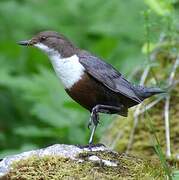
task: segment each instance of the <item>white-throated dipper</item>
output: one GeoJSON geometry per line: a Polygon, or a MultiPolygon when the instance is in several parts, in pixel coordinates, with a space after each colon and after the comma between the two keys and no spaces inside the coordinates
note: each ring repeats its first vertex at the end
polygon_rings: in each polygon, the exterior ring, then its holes
{"type": "Polygon", "coordinates": [[[68,95],[82,106],[90,111],[91,115],[88,126],[89,127],[93,125],[89,141],[89,145],[93,143],[93,137],[97,126],[99,121],[99,113],[118,114],[127,117],[128,111],[127,109],[140,103],[145,99],[151,96],[157,94],[165,92],[159,88],[149,88],[137,85],[133,85],[122,76],[122,74],[109,64],[103,61],[99,58],[93,55],[87,51],[80,49],[74,45],[65,37],[63,35],[53,31],[44,31],[34,36],[31,40],[21,41],[18,44],[25,46],[33,46],[38,48],[45,52],[48,56],[58,77],[62,82],[68,95]]]}

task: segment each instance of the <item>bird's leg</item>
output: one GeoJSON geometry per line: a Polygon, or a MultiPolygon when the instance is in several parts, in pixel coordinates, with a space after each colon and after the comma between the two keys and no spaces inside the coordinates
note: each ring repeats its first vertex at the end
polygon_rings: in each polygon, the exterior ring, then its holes
{"type": "Polygon", "coordinates": [[[92,120],[91,115],[88,123],[88,128],[89,130],[92,124],[92,120]]]}
{"type": "Polygon", "coordinates": [[[92,124],[94,127],[96,124],[96,127],[99,122],[99,117],[98,113],[99,109],[98,110],[98,105],[97,105],[92,109],[91,113],[88,125],[89,130],[92,124]]]}
{"type": "Polygon", "coordinates": [[[96,105],[92,110],[90,117],[89,123],[88,126],[88,128],[90,124],[90,126],[93,125],[91,132],[90,139],[89,140],[89,144],[92,144],[93,143],[93,139],[97,126],[99,122],[99,115],[97,110],[96,107],[95,109],[96,105]]]}
{"type": "Polygon", "coordinates": [[[113,114],[114,112],[116,113],[121,111],[122,107],[123,106],[119,107],[106,105],[96,105],[92,110],[90,120],[89,119],[88,129],[92,124],[93,126],[91,132],[90,138],[89,140],[89,144],[92,144],[93,143],[93,139],[97,126],[99,122],[99,113],[104,113],[113,114]]]}

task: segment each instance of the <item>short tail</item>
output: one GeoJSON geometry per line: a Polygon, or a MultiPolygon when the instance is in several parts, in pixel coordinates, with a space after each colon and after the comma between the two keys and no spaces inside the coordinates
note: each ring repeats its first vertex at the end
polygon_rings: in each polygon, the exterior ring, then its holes
{"type": "Polygon", "coordinates": [[[142,100],[143,100],[157,94],[165,93],[168,91],[164,90],[160,89],[161,88],[149,87],[151,88],[143,87],[140,86],[136,89],[138,89],[136,93],[141,99],[142,100]]]}

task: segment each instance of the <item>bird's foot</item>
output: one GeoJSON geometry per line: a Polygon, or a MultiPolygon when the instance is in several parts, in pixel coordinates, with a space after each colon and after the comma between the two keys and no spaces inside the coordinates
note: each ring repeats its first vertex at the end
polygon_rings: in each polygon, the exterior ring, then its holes
{"type": "Polygon", "coordinates": [[[89,144],[93,144],[93,139],[97,126],[99,122],[99,118],[98,109],[96,105],[92,110],[88,126],[89,129],[92,125],[90,139],[89,140],[89,144]]]}
{"type": "Polygon", "coordinates": [[[107,147],[105,145],[101,143],[96,144],[90,143],[92,144],[82,145],[75,145],[81,149],[87,148],[92,149],[93,148],[102,147],[100,146],[107,147]]]}
{"type": "Polygon", "coordinates": [[[97,126],[99,122],[99,114],[98,113],[94,108],[91,114],[90,120],[91,124],[94,124],[92,125],[97,126]]]}
{"type": "Polygon", "coordinates": [[[91,128],[92,125],[97,126],[99,123],[99,117],[98,113],[97,113],[94,111],[92,111],[88,124],[88,129],[92,129],[91,128]]]}

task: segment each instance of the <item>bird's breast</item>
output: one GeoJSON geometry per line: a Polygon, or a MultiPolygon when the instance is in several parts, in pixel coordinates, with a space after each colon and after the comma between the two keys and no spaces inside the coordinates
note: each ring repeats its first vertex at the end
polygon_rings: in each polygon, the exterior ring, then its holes
{"type": "Polygon", "coordinates": [[[70,57],[66,58],[61,58],[59,55],[55,54],[51,56],[50,55],[50,59],[54,69],[58,77],[62,82],[66,89],[69,89],[82,78],[83,74],[84,74],[85,68],[80,64],[79,59],[77,55],[74,55],[70,57]]]}
{"type": "Polygon", "coordinates": [[[84,74],[80,80],[71,88],[70,89],[66,89],[67,92],[74,100],[87,109],[91,111],[93,107],[99,104],[107,105],[118,106],[121,104],[120,99],[117,94],[106,87],[98,81],[93,78],[93,77],[86,73],[84,73],[84,74]]]}

